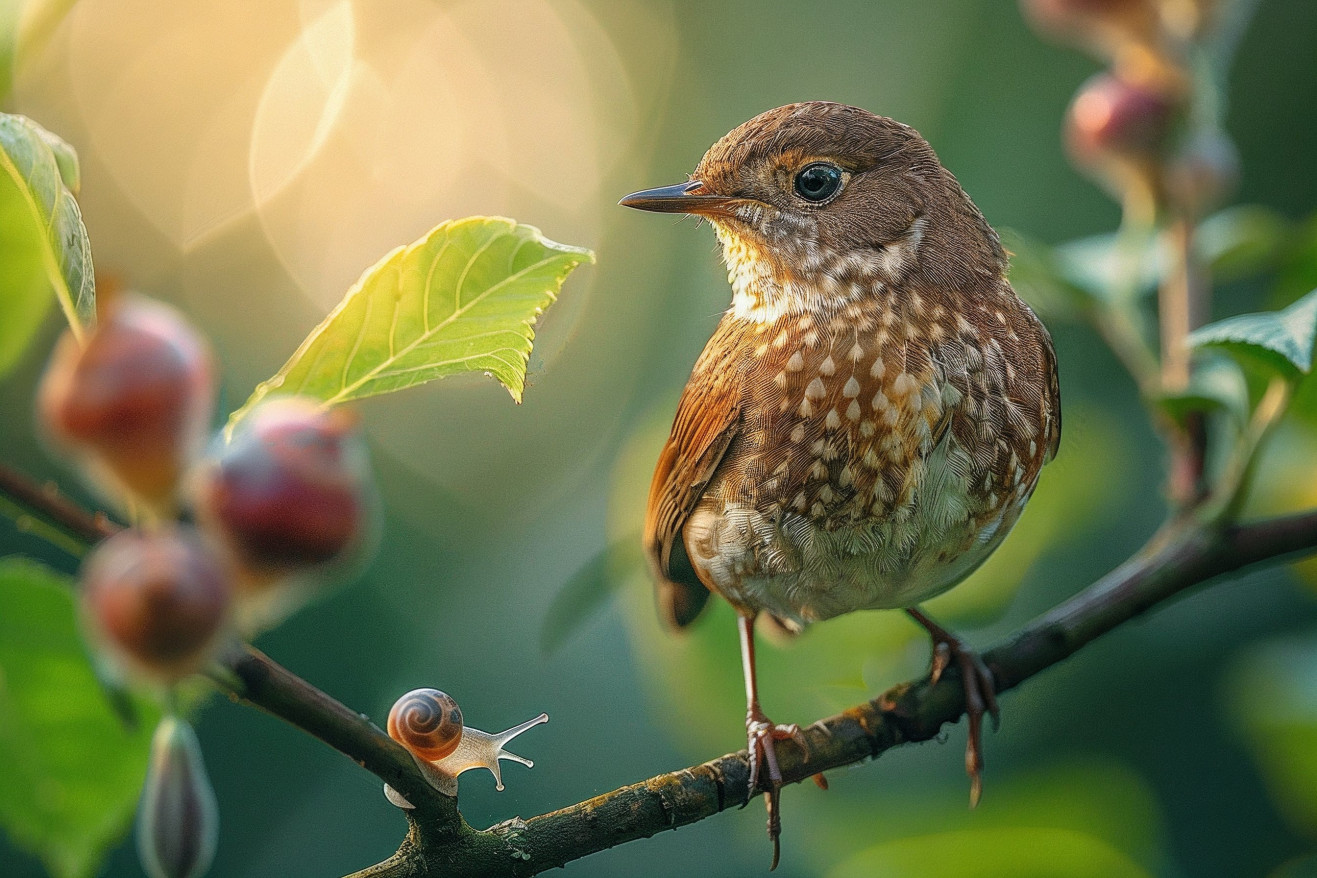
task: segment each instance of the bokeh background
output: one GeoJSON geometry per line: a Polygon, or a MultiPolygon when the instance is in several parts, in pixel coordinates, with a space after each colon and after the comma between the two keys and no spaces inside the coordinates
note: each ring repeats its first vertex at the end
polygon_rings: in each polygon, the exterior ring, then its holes
{"type": "MultiPolygon", "coordinates": [[[[915,125],[994,223],[1051,242],[1113,229],[1118,209],[1067,166],[1058,137],[1064,106],[1098,62],[1038,40],[1006,0],[697,3],[692,0],[84,0],[58,4],[21,53],[9,105],[71,141],[83,160],[82,204],[99,273],[177,304],[209,333],[221,361],[228,408],[275,370],[367,265],[446,218],[497,213],[537,225],[552,239],[594,248],[599,263],[578,271],[542,322],[523,406],[488,378],[456,379],[361,404],[386,513],[379,556],[363,575],[258,640],[275,659],[381,723],[398,693],[427,684],[453,693],[472,725],[495,731],[547,710],[553,720],[516,743],[537,767],[507,766],[503,794],[483,775],[462,778],[462,811],[475,826],[543,812],[743,746],[741,683],[732,613],[719,605],[685,638],[660,630],[646,581],[620,566],[614,595],[546,650],[545,620],[564,583],[604,547],[639,531],[649,473],[688,371],[730,297],[709,229],[614,206],[630,190],[681,181],[716,137],[758,112],[794,100],[825,98],[859,105],[915,125]]],[[[1005,698],[1002,731],[987,736],[986,794],[978,811],[968,811],[961,724],[939,743],[904,749],[785,794],[782,876],[1317,876],[1317,712],[1317,602],[1302,576],[1278,567],[1198,591],[1104,639],[1005,698]]],[[[930,608],[984,646],[1103,573],[1134,550],[1162,516],[1160,451],[1129,382],[1089,330],[1054,320],[1067,427],[1061,451],[1015,533],[983,571],[930,608]]],[[[388,856],[405,830],[374,777],[295,729],[216,697],[196,718],[223,820],[216,876],[339,875],[388,856]]],[[[1229,90],[1228,126],[1243,159],[1239,201],[1262,203],[1297,221],[1317,206],[1317,5],[1308,0],[1263,0],[1240,46],[1229,90]]],[[[923,671],[927,641],[900,614],[857,614],[760,651],[764,707],[779,721],[813,721],[923,671]]],[[[571,876],[760,874],[770,855],[759,804],[568,865],[571,876]]],[[[43,452],[31,426],[31,391],[59,321],[52,312],[46,343],[0,386],[0,446],[7,461],[75,488],[73,474],[43,452]]],[[[1312,431],[1296,423],[1283,429],[1269,455],[1259,508],[1317,500],[1312,431]]],[[[1261,284],[1221,290],[1218,316],[1271,305],[1261,284]]],[[[0,548],[73,564],[0,521],[0,548]]],[[[0,873],[17,878],[44,873],[0,836],[0,873]]],[[[111,854],[105,875],[140,875],[130,843],[111,854]]]]}

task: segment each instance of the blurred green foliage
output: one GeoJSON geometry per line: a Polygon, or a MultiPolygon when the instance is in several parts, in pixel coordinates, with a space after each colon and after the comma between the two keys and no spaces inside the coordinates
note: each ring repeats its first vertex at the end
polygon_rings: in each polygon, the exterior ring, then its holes
{"type": "Polygon", "coordinates": [[[0,785],[0,822],[21,846],[40,855],[55,878],[86,878],[97,873],[105,849],[121,840],[133,813],[145,773],[146,759],[156,710],[146,698],[136,703],[138,724],[130,729],[113,709],[92,670],[75,617],[71,581],[40,564],[19,558],[0,559],[0,765],[5,765],[5,782],[0,785]]]}
{"type": "MultiPolygon", "coordinates": [[[[509,769],[504,794],[476,781],[463,787],[463,812],[474,825],[541,812],[742,746],[740,673],[731,614],[721,603],[684,638],[660,630],[644,575],[597,577],[623,597],[610,604],[586,587],[561,599],[563,585],[604,548],[638,531],[650,472],[689,368],[729,298],[708,230],[614,209],[621,193],[681,180],[715,138],[760,111],[792,100],[826,98],[857,104],[917,126],[994,224],[1046,245],[1107,234],[1117,223],[1116,208],[1068,168],[1059,145],[1060,112],[1096,62],[1036,40],[1011,4],[987,0],[837,3],[528,1],[521,4],[444,4],[445,13],[466,10],[497,34],[546,5],[576,37],[552,48],[619,65],[634,125],[570,205],[496,182],[492,164],[463,169],[453,200],[422,205],[426,218],[390,247],[475,201],[483,213],[507,212],[599,253],[599,268],[565,286],[562,303],[540,326],[525,405],[514,409],[498,388],[472,380],[363,403],[388,516],[380,558],[361,581],[264,636],[259,645],[276,659],[381,722],[397,693],[425,684],[452,692],[473,724],[489,729],[547,709],[554,719],[526,748],[535,770],[509,769]],[[543,635],[554,602],[558,615],[589,611],[586,624],[543,635]]],[[[1317,638],[1315,595],[1281,570],[1202,591],[1118,631],[1004,699],[1002,732],[988,737],[985,799],[968,813],[958,727],[947,744],[894,751],[875,764],[833,774],[827,794],[807,786],[786,791],[783,875],[1311,875],[1314,840],[1307,817],[1304,662],[1317,638]]],[[[152,58],[134,21],[187,44],[188,16],[224,23],[215,3],[174,10],[144,0],[113,11],[128,37],[90,26],[102,4],[88,1],[19,72],[12,106],[68,136],[84,158],[83,206],[99,264],[184,307],[211,333],[223,361],[230,407],[273,370],[356,274],[306,296],[270,222],[237,218],[197,246],[177,247],[121,168],[125,155],[150,154],[157,177],[182,135],[126,122],[91,132],[107,97],[73,76],[101,51],[124,69],[152,58]]],[[[1163,514],[1161,453],[1132,386],[1104,346],[1064,309],[1048,315],[1061,363],[1067,435],[1017,530],[983,570],[932,607],[985,645],[1099,576],[1139,545],[1163,514]]],[[[1208,221],[1201,242],[1217,253],[1216,319],[1286,305],[1317,286],[1314,182],[1317,8],[1305,0],[1264,0],[1237,53],[1226,123],[1242,154],[1241,209],[1208,221]]],[[[404,827],[372,777],[315,742],[254,712],[216,701],[196,719],[225,826],[214,875],[335,874],[384,858],[396,847],[404,827]]],[[[762,697],[775,720],[807,722],[923,671],[926,643],[899,613],[840,618],[760,651],[762,697]]],[[[761,814],[748,809],[569,864],[568,875],[757,874],[768,865],[761,814]]],[[[1310,381],[1257,473],[1257,514],[1317,505],[1310,381]]],[[[71,474],[43,454],[27,415],[42,356],[29,353],[0,386],[0,441],[7,463],[71,485],[71,474]]],[[[0,553],[28,552],[70,571],[72,559],[0,521],[0,553]]],[[[20,878],[42,874],[37,861],[0,841],[0,872],[20,878]]],[[[354,202],[320,203],[308,191],[283,196],[306,215],[355,211],[354,202]]],[[[160,101],[181,114],[201,79],[180,74],[160,101]]],[[[130,845],[111,855],[107,875],[139,875],[130,845]]],[[[311,241],[325,260],[355,244],[328,233],[311,241]]],[[[547,102],[529,91],[503,112],[530,115],[547,102]]],[[[206,106],[205,122],[224,132],[241,115],[206,106]]],[[[546,160],[560,153],[566,129],[535,144],[546,160]]],[[[405,147],[405,126],[378,139],[405,147]]],[[[40,330],[47,345],[59,327],[52,316],[40,330]]],[[[592,110],[606,120],[617,108],[601,100],[592,110]]],[[[272,23],[294,4],[269,4],[272,23]]],[[[425,142],[403,154],[428,157],[425,142]]]]}

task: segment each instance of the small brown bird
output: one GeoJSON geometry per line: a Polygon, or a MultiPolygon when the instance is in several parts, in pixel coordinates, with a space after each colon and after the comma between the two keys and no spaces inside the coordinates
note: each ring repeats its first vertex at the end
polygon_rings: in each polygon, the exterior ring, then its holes
{"type": "Polygon", "coordinates": [[[916,606],[960,582],[983,562],[1013,527],[1059,441],[1061,425],[1057,366],[1049,334],[1006,281],[1007,258],[995,232],[920,134],[905,125],[851,106],[811,101],[767,111],[730,132],[708,151],[687,183],[629,194],[620,204],[644,210],[692,214],[709,219],[721,244],[733,292],[732,304],[694,367],[651,484],[644,535],[662,612],[676,628],[691,624],[713,591],[727,599],[738,612],[745,680],[752,791],[763,779],[776,863],[781,779],[774,742],[801,736],[798,727],[769,722],[758,704],[752,625],[761,612],[793,629],[855,610],[903,608],[933,636],[933,678],[955,661],[964,683],[970,729],[966,760],[974,802],[981,790],[981,719],[996,710],[993,676],[974,653],[916,606]]]}

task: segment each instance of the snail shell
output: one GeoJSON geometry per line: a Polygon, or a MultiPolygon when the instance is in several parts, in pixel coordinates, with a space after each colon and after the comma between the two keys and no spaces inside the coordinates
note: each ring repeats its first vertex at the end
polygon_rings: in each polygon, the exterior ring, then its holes
{"type": "Polygon", "coordinates": [[[422,688],[407,693],[397,700],[388,715],[387,728],[389,736],[406,747],[416,756],[427,761],[439,760],[453,753],[461,741],[463,733],[463,720],[461,711],[452,697],[438,689],[422,688]]]}

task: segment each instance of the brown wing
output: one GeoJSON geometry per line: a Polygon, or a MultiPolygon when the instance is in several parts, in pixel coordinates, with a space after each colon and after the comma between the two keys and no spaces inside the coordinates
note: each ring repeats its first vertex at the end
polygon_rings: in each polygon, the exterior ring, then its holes
{"type": "Polygon", "coordinates": [[[684,627],[694,620],[708,599],[708,590],[698,577],[686,553],[681,531],[740,428],[739,370],[729,364],[717,334],[695,368],[681,398],[671,433],[660,455],[651,484],[644,531],[644,548],[656,581],[658,604],[663,617],[676,628],[684,627]]]}

